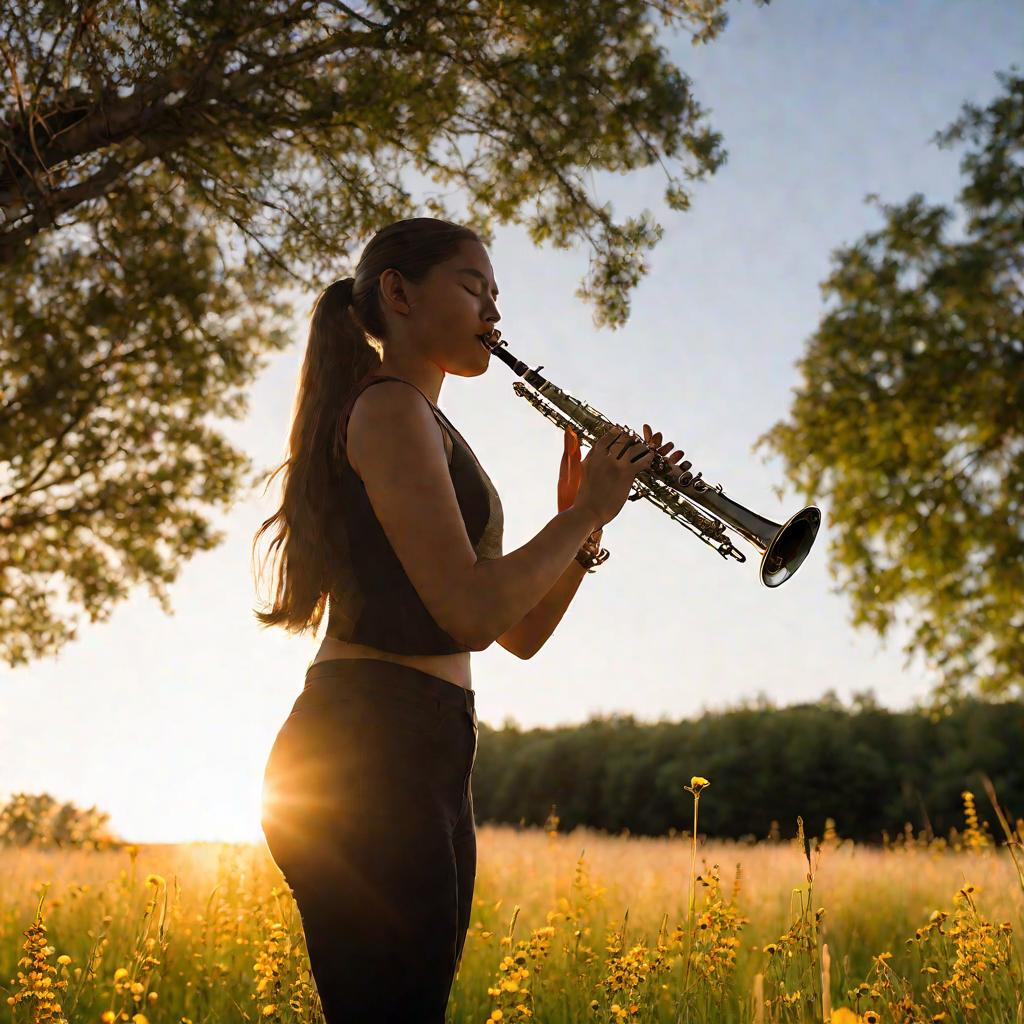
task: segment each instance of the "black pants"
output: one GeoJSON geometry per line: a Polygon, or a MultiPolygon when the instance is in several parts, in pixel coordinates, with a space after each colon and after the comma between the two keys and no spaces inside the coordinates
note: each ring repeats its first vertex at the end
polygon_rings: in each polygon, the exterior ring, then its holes
{"type": "Polygon", "coordinates": [[[336,659],[309,666],[305,684],[271,749],[264,776],[262,828],[272,855],[292,891],[300,914],[312,971],[327,1024],[441,1024],[468,929],[476,871],[476,837],[471,785],[478,735],[473,691],[415,669],[375,659],[336,659]]]}

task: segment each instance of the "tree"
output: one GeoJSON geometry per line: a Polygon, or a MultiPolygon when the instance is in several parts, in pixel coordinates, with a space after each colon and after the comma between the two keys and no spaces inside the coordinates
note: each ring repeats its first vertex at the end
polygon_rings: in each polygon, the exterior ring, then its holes
{"type": "Polygon", "coordinates": [[[93,849],[117,848],[124,843],[108,829],[109,814],[98,810],[95,805],[83,810],[70,801],[61,803],[48,793],[37,794],[15,793],[0,810],[0,847],[77,847],[93,849]]]}
{"type": "Polygon", "coordinates": [[[290,344],[282,287],[339,277],[355,244],[389,221],[425,213],[467,222],[489,241],[494,222],[525,224],[533,241],[564,248],[583,240],[592,248],[590,272],[578,294],[595,305],[595,322],[619,326],[628,315],[628,294],[646,270],[644,255],[662,234],[648,211],[619,223],[583,187],[590,169],[625,171],[659,162],[667,173],[666,201],[673,211],[689,207],[687,184],[713,174],[725,159],[720,135],[708,128],[687,77],[667,60],[653,19],[691,29],[693,43],[709,42],[726,26],[725,0],[592,0],[588,3],[410,0],[347,5],[336,0],[249,0],[228,4],[183,0],[162,4],[9,0],[0,37],[4,87],[0,95],[0,266],[3,272],[0,371],[5,403],[0,428],[0,654],[12,667],[54,652],[75,636],[74,605],[101,621],[138,581],[170,612],[166,589],[186,558],[223,540],[205,515],[210,506],[230,506],[251,463],[206,418],[239,418],[248,411],[244,390],[263,367],[265,355],[290,344]],[[440,193],[415,202],[401,176],[415,173],[464,197],[469,213],[455,217],[440,193]]]}
{"type": "Polygon", "coordinates": [[[922,653],[934,674],[936,706],[961,698],[969,683],[991,696],[1019,690],[1024,680],[1024,528],[1021,515],[1024,481],[1024,77],[996,73],[1005,90],[985,110],[966,103],[959,118],[934,138],[942,149],[965,139],[972,145],[960,164],[966,180],[957,198],[964,212],[963,240],[945,236],[954,213],[915,194],[902,205],[882,205],[886,226],[833,253],[834,269],[821,288],[839,304],[825,315],[798,365],[803,376],[786,420],[777,423],[756,442],[783,456],[787,478],[809,496],[828,498],[834,534],[831,571],[852,599],[854,624],[870,626],[883,635],[899,616],[912,627],[904,654],[922,653]]]}

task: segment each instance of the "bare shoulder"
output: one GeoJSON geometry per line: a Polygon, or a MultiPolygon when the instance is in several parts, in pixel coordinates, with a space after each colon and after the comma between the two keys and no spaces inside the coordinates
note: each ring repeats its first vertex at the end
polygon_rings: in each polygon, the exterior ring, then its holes
{"type": "Polygon", "coordinates": [[[347,433],[347,455],[349,463],[359,477],[364,478],[360,468],[364,465],[367,452],[374,449],[379,451],[382,442],[395,443],[408,438],[410,434],[431,440],[436,436],[440,447],[441,442],[432,410],[423,395],[412,385],[400,380],[384,380],[366,388],[356,397],[349,414],[347,433]]]}

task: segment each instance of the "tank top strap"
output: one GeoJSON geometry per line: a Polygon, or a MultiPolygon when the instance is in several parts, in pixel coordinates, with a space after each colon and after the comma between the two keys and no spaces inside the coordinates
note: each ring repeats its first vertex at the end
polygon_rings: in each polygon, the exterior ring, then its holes
{"type": "Polygon", "coordinates": [[[357,397],[368,387],[385,380],[398,380],[408,384],[413,387],[420,393],[431,409],[439,423],[443,426],[443,436],[446,442],[445,446],[447,458],[450,464],[453,452],[453,440],[449,429],[450,425],[442,412],[419,387],[411,382],[395,376],[374,374],[370,373],[364,376],[356,385],[344,404],[340,413],[341,422],[340,427],[341,442],[343,447],[347,446],[347,429],[349,416],[353,405],[357,397]]]}

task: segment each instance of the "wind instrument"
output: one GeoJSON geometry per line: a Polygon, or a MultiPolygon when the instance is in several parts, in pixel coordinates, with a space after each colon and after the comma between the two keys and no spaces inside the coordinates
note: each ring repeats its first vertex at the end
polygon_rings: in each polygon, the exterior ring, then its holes
{"type": "MultiPolygon", "coordinates": [[[[762,553],[759,577],[766,587],[775,588],[793,575],[808,555],[820,526],[821,512],[814,504],[803,508],[781,524],[761,516],[726,496],[720,484],[712,485],[703,480],[701,472],[682,471],[661,455],[655,455],[648,468],[638,473],[628,500],[647,499],[714,549],[724,558],[745,562],[746,557],[725,533],[732,529],[762,553]]],[[[477,337],[481,343],[526,382],[514,381],[513,390],[564,431],[570,425],[581,441],[591,446],[607,430],[616,426],[593,407],[565,392],[540,374],[541,366],[533,369],[510,353],[498,329],[494,328],[488,333],[477,337]]],[[[627,427],[627,432],[638,441],[640,437],[627,427]]]]}

